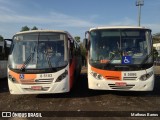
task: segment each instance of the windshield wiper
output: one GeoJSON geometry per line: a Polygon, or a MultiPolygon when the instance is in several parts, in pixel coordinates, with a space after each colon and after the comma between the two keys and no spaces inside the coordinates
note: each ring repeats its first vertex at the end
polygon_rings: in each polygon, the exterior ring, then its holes
{"type": "Polygon", "coordinates": [[[152,51],[144,58],[145,59],[141,62],[140,67],[143,66],[144,62],[145,64],[149,58],[153,55],[152,51]]]}
{"type": "Polygon", "coordinates": [[[35,45],[34,50],[29,56],[23,64],[21,68],[19,69],[22,71],[24,71],[26,67],[30,61],[35,52],[35,50],[36,46],[35,45]]]}
{"type": "MultiPolygon", "coordinates": [[[[121,51],[122,50],[119,50],[115,52],[113,56],[108,60],[110,61],[106,63],[104,67],[108,66],[114,59],[117,55],[117,53],[121,54],[121,51]]],[[[122,56],[123,55],[121,55],[121,56],[122,56]]]]}
{"type": "MultiPolygon", "coordinates": [[[[36,46],[35,44],[34,49],[33,54],[32,52],[23,64],[21,68],[19,69],[22,71],[24,71],[26,67],[30,61],[36,50],[36,46]]],[[[40,33],[38,34],[37,47],[37,56],[38,54],[38,49],[39,39],[40,33]]]]}

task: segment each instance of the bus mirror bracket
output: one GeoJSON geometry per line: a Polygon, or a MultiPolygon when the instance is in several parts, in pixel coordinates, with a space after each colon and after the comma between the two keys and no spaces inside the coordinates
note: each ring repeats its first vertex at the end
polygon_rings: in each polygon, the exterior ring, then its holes
{"type": "Polygon", "coordinates": [[[86,36],[87,36],[88,33],[89,35],[89,31],[86,31],[85,33],[85,37],[83,41],[83,45],[87,50],[88,46],[88,40],[86,36]]]}
{"type": "Polygon", "coordinates": [[[84,38],[86,39],[83,39],[83,44],[84,48],[88,49],[87,48],[88,44],[88,39],[84,38]]]}

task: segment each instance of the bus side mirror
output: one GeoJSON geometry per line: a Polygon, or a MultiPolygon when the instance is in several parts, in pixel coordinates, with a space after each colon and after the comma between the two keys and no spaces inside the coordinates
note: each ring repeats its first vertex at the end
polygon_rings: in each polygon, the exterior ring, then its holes
{"type": "Polygon", "coordinates": [[[83,41],[83,47],[87,49],[88,47],[88,39],[85,38],[83,41]]]}
{"type": "Polygon", "coordinates": [[[9,54],[10,53],[10,49],[13,41],[12,39],[4,39],[4,44],[5,54],[7,58],[9,54]]]}
{"type": "Polygon", "coordinates": [[[88,48],[88,44],[87,33],[89,36],[90,33],[91,32],[87,31],[85,33],[85,38],[83,40],[83,47],[87,49],[88,48]]]}

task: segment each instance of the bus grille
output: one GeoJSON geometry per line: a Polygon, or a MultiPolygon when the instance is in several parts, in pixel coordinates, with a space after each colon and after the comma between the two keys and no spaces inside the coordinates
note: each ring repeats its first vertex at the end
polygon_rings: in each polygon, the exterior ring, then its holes
{"type": "Polygon", "coordinates": [[[34,90],[30,88],[22,88],[25,90],[30,92],[35,91],[48,91],[50,87],[44,87],[40,90],[34,90]]]}
{"type": "Polygon", "coordinates": [[[48,84],[52,83],[54,79],[37,79],[36,78],[35,83],[44,84],[48,84]]]}
{"type": "Polygon", "coordinates": [[[54,79],[38,79],[34,80],[21,80],[21,84],[51,84],[52,83],[54,79]]]}
{"type": "Polygon", "coordinates": [[[136,77],[123,77],[123,80],[136,80],[138,78],[136,77]]]}
{"type": "Polygon", "coordinates": [[[118,90],[128,90],[134,87],[135,85],[132,84],[124,86],[118,86],[115,84],[108,84],[111,89],[118,90]]]}

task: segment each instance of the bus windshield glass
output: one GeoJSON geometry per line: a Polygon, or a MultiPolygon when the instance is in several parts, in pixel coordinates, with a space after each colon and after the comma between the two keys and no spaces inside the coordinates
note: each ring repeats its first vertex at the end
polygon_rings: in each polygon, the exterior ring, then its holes
{"type": "Polygon", "coordinates": [[[124,63],[123,58],[128,59],[130,60],[126,61],[130,64],[143,64],[143,63],[146,58],[148,59],[144,62],[147,63],[151,63],[153,59],[151,55],[152,47],[151,35],[151,31],[147,29],[100,29],[98,30],[92,30],[90,33],[90,58],[89,60],[90,64],[95,63],[100,64],[104,64],[108,63],[113,64],[122,64],[124,63]]]}
{"type": "Polygon", "coordinates": [[[67,46],[67,42],[65,38],[67,36],[63,33],[49,33],[42,32],[38,33],[28,33],[15,35],[13,38],[13,42],[11,52],[11,54],[9,58],[9,66],[13,69],[20,69],[23,67],[25,67],[25,69],[42,69],[57,68],[66,66],[68,63],[67,46]]]}

